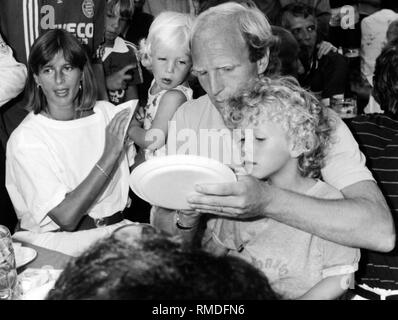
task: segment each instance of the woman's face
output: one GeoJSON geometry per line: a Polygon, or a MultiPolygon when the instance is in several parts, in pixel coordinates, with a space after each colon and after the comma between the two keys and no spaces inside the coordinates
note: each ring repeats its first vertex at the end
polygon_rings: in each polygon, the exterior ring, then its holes
{"type": "Polygon", "coordinates": [[[40,69],[38,74],[34,76],[36,82],[41,88],[46,97],[49,110],[56,110],[72,108],[74,109],[79,88],[82,77],[82,71],[78,68],[74,67],[67,61],[66,61],[62,52],[58,52],[51,61],[50,61],[40,69]]]}

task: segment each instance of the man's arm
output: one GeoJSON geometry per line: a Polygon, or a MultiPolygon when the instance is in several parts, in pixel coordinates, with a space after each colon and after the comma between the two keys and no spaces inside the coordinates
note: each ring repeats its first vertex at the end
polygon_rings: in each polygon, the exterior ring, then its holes
{"type": "Polygon", "coordinates": [[[328,240],[348,246],[386,252],[392,250],[395,244],[395,230],[390,212],[380,191],[373,181],[364,181],[358,182],[341,190],[346,199],[338,200],[329,200],[314,198],[275,187],[250,176],[238,176],[238,182],[225,184],[202,184],[195,190],[202,194],[193,196],[188,199],[192,209],[198,212],[206,212],[218,215],[233,216],[241,218],[247,218],[262,215],[328,240]]]}

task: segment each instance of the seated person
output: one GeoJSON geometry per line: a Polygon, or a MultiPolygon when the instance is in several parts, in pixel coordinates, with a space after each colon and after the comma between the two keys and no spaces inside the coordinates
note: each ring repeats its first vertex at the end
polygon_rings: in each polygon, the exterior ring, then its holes
{"type": "MultiPolygon", "coordinates": [[[[321,172],[327,148],[332,142],[331,135],[335,121],[315,98],[299,86],[293,78],[264,78],[256,81],[232,99],[224,112],[224,117],[230,129],[242,129],[242,152],[244,156],[244,167],[247,173],[256,178],[283,189],[317,198],[340,199],[344,196],[336,189],[320,180],[321,172]]],[[[353,273],[358,269],[359,250],[328,241],[309,233],[268,218],[263,217],[246,221],[231,219],[216,220],[212,229],[208,229],[203,241],[205,246],[212,251],[241,257],[252,263],[263,271],[269,280],[273,289],[285,299],[337,299],[348,289],[353,273]]]]}
{"type": "MultiPolygon", "coordinates": [[[[143,7],[145,3],[145,0],[134,0],[134,13],[125,32],[125,39],[130,42],[138,46],[140,41],[148,36],[149,29],[154,19],[152,15],[148,13],[143,11],[143,7]]],[[[143,82],[137,85],[138,93],[140,101],[139,103],[141,106],[145,106],[147,102],[147,98],[148,92],[151,82],[153,78],[152,74],[145,68],[142,65],[141,67],[143,78],[143,82]]]]}
{"type": "Polygon", "coordinates": [[[134,13],[134,3],[130,0],[112,0],[107,2],[105,20],[104,43],[98,51],[98,55],[102,62],[105,76],[107,80],[107,90],[109,101],[114,104],[117,105],[126,101],[139,98],[138,95],[137,85],[143,83],[143,78],[141,68],[138,57],[137,49],[135,45],[121,38],[121,34],[134,13]],[[121,89],[111,89],[113,85],[111,82],[114,81],[113,75],[117,73],[128,76],[123,80],[121,89]]]}
{"type": "Polygon", "coordinates": [[[303,67],[299,58],[299,46],[297,41],[292,34],[288,30],[278,26],[272,26],[272,33],[280,39],[278,57],[280,61],[280,69],[279,71],[281,75],[287,75],[295,77],[297,79],[299,75],[304,73],[303,67]]]}
{"type": "MultiPolygon", "coordinates": [[[[398,19],[392,21],[388,26],[385,35],[379,37],[370,43],[367,41],[364,47],[364,53],[366,52],[375,54],[379,54],[384,46],[385,45],[394,41],[398,38],[398,19]],[[371,51],[367,51],[366,51],[366,47],[370,48],[375,49],[371,51]],[[378,44],[379,42],[379,47],[373,47],[378,44]]],[[[364,113],[384,113],[380,106],[375,100],[371,92],[368,103],[364,110],[364,113]]],[[[363,67],[366,68],[366,63],[370,63],[371,59],[371,56],[367,56],[363,61],[364,62],[363,67]]],[[[368,70],[372,72],[371,74],[373,77],[373,72],[374,64],[371,70],[368,70]]],[[[379,21],[385,26],[386,21],[379,21]]],[[[373,80],[369,83],[373,85],[373,80]]],[[[377,32],[376,30],[372,30],[372,32],[377,32]]],[[[371,87],[369,84],[370,89],[371,91],[371,87]]],[[[398,17],[398,14],[395,16],[398,17]]],[[[376,57],[373,58],[376,59],[376,57]]]]}
{"type": "MultiPolygon", "coordinates": [[[[198,220],[211,215],[217,219],[232,217],[242,220],[249,220],[260,217],[268,217],[327,240],[351,247],[357,247],[386,252],[391,250],[395,244],[395,231],[391,215],[383,196],[369,171],[365,166],[365,159],[350,131],[341,119],[336,119],[336,129],[332,132],[334,142],[328,150],[322,170],[322,179],[342,192],[344,199],[321,199],[283,189],[248,175],[237,175],[237,182],[227,183],[203,183],[196,186],[196,194],[186,197],[192,212],[178,212],[154,206],[151,212],[151,223],[171,234],[176,234],[182,237],[188,242],[195,238],[198,230],[198,220]]],[[[228,99],[239,90],[244,88],[254,79],[272,75],[277,68],[277,60],[275,49],[275,37],[271,32],[271,28],[263,14],[257,9],[230,2],[206,10],[196,18],[191,33],[191,49],[193,61],[193,70],[207,94],[203,97],[187,102],[177,110],[173,118],[174,123],[169,128],[167,145],[169,153],[202,155],[218,160],[226,164],[231,164],[233,150],[220,150],[229,134],[221,115],[228,99]],[[208,152],[202,152],[198,146],[209,142],[209,133],[217,144],[208,152]],[[205,135],[191,135],[178,138],[179,132],[206,132],[205,135]],[[254,23],[256,27],[248,32],[243,26],[254,23]]],[[[241,151],[235,148],[239,156],[241,151]]]]}
{"type": "Polygon", "coordinates": [[[129,167],[125,149],[125,131],[131,111],[126,109],[122,110],[108,102],[96,100],[96,85],[90,62],[85,50],[76,37],[62,29],[55,29],[45,33],[37,39],[31,49],[28,65],[27,90],[30,98],[28,106],[32,110],[12,134],[7,144],[6,159],[6,186],[19,220],[19,228],[13,237],[19,240],[62,252],[71,255],[75,255],[103,236],[108,235],[115,228],[128,222],[123,219],[123,211],[129,203],[129,167]]]}
{"type": "MultiPolygon", "coordinates": [[[[373,80],[373,96],[385,114],[369,114],[356,117],[350,123],[350,127],[362,150],[367,158],[367,165],[371,170],[386,199],[395,221],[397,221],[398,213],[398,191],[397,186],[398,176],[398,127],[398,45],[396,42],[387,45],[382,51],[376,62],[373,80]]],[[[359,295],[358,299],[363,298],[375,300],[392,299],[397,299],[398,291],[398,248],[396,247],[390,254],[383,254],[368,250],[362,250],[362,257],[356,279],[357,285],[355,292],[359,295]]]]}
{"type": "Polygon", "coordinates": [[[280,23],[280,14],[284,7],[290,4],[300,2],[305,4],[309,6],[313,11],[317,20],[318,29],[321,34],[323,38],[327,38],[329,33],[331,14],[331,9],[330,0],[279,0],[282,6],[282,9],[279,14],[279,18],[278,23],[280,23]]]}
{"type": "Polygon", "coordinates": [[[113,299],[146,300],[204,300],[274,300],[278,298],[271,288],[265,276],[257,269],[245,261],[234,257],[218,257],[201,250],[190,250],[174,239],[165,237],[149,225],[133,224],[115,231],[113,236],[99,241],[66,266],[64,270],[47,296],[47,300],[97,299],[106,300],[113,299]]]}
{"type": "MultiPolygon", "coordinates": [[[[19,95],[24,89],[27,76],[26,66],[22,63],[16,61],[13,55],[12,49],[5,43],[1,34],[0,35],[0,74],[2,75],[0,78],[0,108],[9,101],[19,95]]],[[[0,225],[5,225],[9,230],[13,232],[17,221],[15,213],[4,184],[5,178],[5,150],[2,145],[6,145],[5,139],[0,146],[0,179],[1,183],[0,188],[0,197],[2,205],[2,212],[0,216],[0,225]]],[[[0,134],[0,138],[5,138],[4,136],[0,134]]]]}
{"type": "Polygon", "coordinates": [[[24,89],[26,78],[26,67],[23,63],[17,62],[13,56],[12,49],[5,43],[1,34],[0,35],[0,69],[2,76],[0,80],[0,107],[7,103],[11,99],[17,96],[24,89]]]}
{"type": "Polygon", "coordinates": [[[361,59],[361,76],[366,79],[370,85],[373,85],[372,81],[376,59],[379,55],[386,42],[386,35],[389,24],[398,18],[398,14],[389,9],[382,9],[368,16],[361,21],[361,49],[360,53],[361,59]]]}
{"type": "Polygon", "coordinates": [[[300,84],[304,87],[309,89],[328,107],[330,103],[330,98],[337,96],[343,96],[348,86],[348,63],[344,56],[336,52],[332,51],[320,57],[319,58],[317,45],[322,41],[317,32],[317,23],[312,10],[309,6],[301,3],[293,3],[284,7],[281,19],[281,25],[292,33],[298,42],[300,47],[299,57],[304,69],[304,74],[299,75],[300,84]]]}

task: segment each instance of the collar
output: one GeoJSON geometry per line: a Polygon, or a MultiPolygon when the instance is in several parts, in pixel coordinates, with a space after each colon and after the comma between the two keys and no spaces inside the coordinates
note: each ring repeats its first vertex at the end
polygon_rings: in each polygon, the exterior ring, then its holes
{"type": "Polygon", "coordinates": [[[128,52],[128,48],[125,42],[121,37],[117,37],[115,40],[114,45],[111,49],[111,47],[105,47],[104,50],[104,54],[102,58],[104,60],[113,52],[119,53],[123,53],[128,52]]]}

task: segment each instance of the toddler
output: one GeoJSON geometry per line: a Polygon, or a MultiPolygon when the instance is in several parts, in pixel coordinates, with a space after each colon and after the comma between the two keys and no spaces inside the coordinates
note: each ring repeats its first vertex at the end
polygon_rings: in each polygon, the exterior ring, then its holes
{"type": "MultiPolygon", "coordinates": [[[[312,95],[301,88],[294,79],[290,78],[259,79],[238,95],[230,100],[229,105],[224,112],[225,121],[231,128],[242,129],[242,145],[244,165],[248,174],[284,189],[319,198],[336,199],[344,197],[338,190],[320,180],[320,172],[328,145],[332,142],[330,137],[334,120],[326,114],[327,112],[312,95]]],[[[241,221],[230,219],[217,219],[212,227],[210,244],[216,249],[244,258],[262,270],[268,278],[273,289],[285,299],[338,299],[352,282],[354,272],[358,269],[359,250],[334,243],[268,218],[260,217],[251,221],[241,221]]]]}
{"type": "MultiPolygon", "coordinates": [[[[129,130],[129,135],[140,148],[140,150],[147,150],[150,154],[164,145],[166,140],[168,128],[168,122],[173,116],[178,107],[182,105],[185,101],[192,99],[192,92],[187,83],[187,79],[190,73],[192,63],[191,61],[189,41],[192,20],[190,16],[186,14],[175,12],[167,11],[161,13],[156,17],[149,30],[148,37],[140,42],[140,49],[141,61],[144,66],[152,71],[154,78],[148,91],[148,102],[144,109],[140,109],[137,113],[129,130]]],[[[136,163],[141,162],[137,159],[136,163]]]]}

